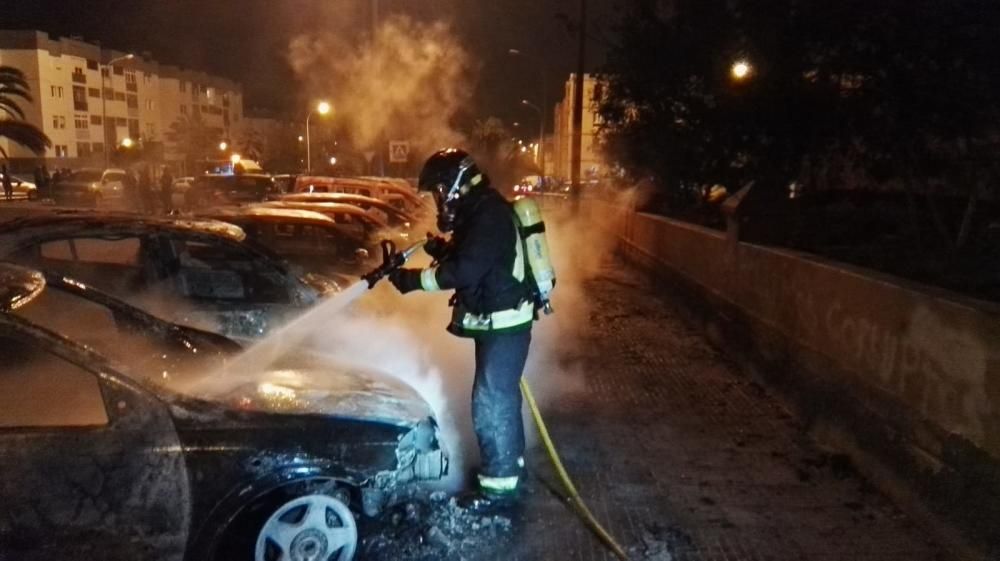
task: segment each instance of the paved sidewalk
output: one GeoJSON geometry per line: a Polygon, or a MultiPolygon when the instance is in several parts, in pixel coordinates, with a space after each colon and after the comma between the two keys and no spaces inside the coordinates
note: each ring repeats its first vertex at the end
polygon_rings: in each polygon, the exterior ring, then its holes
{"type": "MultiPolygon", "coordinates": [[[[545,407],[545,416],[566,464],[593,511],[633,554],[633,559],[728,561],[812,560],[903,561],[944,560],[952,558],[908,518],[855,474],[846,458],[819,453],[804,438],[796,422],[769,393],[743,376],[695,331],[687,327],[632,274],[609,267],[587,286],[595,303],[581,354],[565,358],[582,366],[583,389],[545,407]]],[[[510,549],[483,553],[482,559],[587,560],[612,559],[569,510],[544,485],[557,483],[542,448],[529,450],[529,465],[534,476],[529,480],[524,519],[517,522],[510,549]]]]}

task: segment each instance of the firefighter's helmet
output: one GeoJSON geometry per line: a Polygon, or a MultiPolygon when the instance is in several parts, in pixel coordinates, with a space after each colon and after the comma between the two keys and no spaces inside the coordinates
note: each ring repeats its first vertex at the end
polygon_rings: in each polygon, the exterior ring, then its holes
{"type": "Polygon", "coordinates": [[[457,210],[461,200],[470,190],[487,182],[487,177],[479,169],[469,154],[461,149],[450,148],[437,151],[426,161],[421,171],[418,182],[418,190],[430,192],[434,198],[438,214],[438,227],[443,232],[448,232],[454,228],[457,210]]]}

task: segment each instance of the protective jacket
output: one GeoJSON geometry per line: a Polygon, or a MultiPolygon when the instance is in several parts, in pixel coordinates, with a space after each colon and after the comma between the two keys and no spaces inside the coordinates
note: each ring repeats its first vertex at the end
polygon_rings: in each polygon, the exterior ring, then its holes
{"type": "Polygon", "coordinates": [[[424,290],[455,290],[453,319],[447,330],[459,336],[478,337],[494,333],[509,333],[529,330],[535,317],[535,310],[530,291],[525,282],[525,263],[522,244],[515,224],[512,206],[497,191],[486,185],[473,189],[464,197],[456,213],[455,227],[449,248],[435,265],[421,271],[420,284],[424,290]]]}

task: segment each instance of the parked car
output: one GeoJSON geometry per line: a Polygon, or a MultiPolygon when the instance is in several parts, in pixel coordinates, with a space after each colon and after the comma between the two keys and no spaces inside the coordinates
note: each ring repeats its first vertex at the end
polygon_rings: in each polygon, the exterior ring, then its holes
{"type": "MultiPolygon", "coordinates": [[[[289,202],[304,202],[311,203],[322,202],[339,203],[353,205],[367,211],[377,211],[390,227],[398,227],[409,228],[418,221],[416,217],[383,199],[374,198],[358,194],[342,193],[293,193],[281,196],[278,200],[289,202]]],[[[388,197],[392,199],[400,196],[390,195],[388,197]]]]}
{"type": "Polygon", "coordinates": [[[17,199],[36,200],[38,196],[37,186],[34,182],[34,178],[12,174],[13,194],[14,198],[17,199]]]}
{"type": "Polygon", "coordinates": [[[340,203],[319,202],[272,201],[258,205],[265,208],[305,210],[317,212],[331,218],[336,223],[348,229],[355,234],[370,240],[389,234],[389,225],[383,218],[374,212],[365,210],[353,205],[340,203]]]}
{"type": "Polygon", "coordinates": [[[240,227],[253,242],[266,247],[284,260],[308,272],[323,274],[345,285],[354,281],[377,265],[380,258],[374,246],[350,228],[338,224],[331,218],[323,214],[308,210],[246,206],[210,209],[198,214],[199,217],[229,222],[240,227]]]}
{"type": "Polygon", "coordinates": [[[299,176],[296,180],[295,193],[347,193],[382,199],[399,206],[400,210],[409,210],[422,207],[424,203],[412,188],[402,186],[397,182],[390,179],[374,178],[354,178],[315,176],[299,176]]]}
{"type": "Polygon", "coordinates": [[[5,558],[27,561],[110,560],[351,559],[361,539],[356,516],[377,514],[399,490],[423,480],[441,478],[449,462],[428,404],[410,389],[378,375],[332,365],[270,368],[232,378],[214,366],[240,349],[224,337],[168,323],[75,280],[4,264],[0,266],[0,482],[0,550],[5,558]],[[176,373],[213,382],[182,392],[173,387],[176,373]]]}
{"type": "Polygon", "coordinates": [[[83,204],[93,206],[97,206],[105,202],[114,202],[122,200],[125,194],[124,187],[126,172],[122,169],[80,169],[62,178],[52,185],[52,195],[57,204],[83,204]]]}
{"type": "Polygon", "coordinates": [[[240,338],[259,337],[300,313],[324,296],[340,290],[340,285],[333,279],[318,275],[297,276],[279,257],[262,247],[245,240],[245,234],[239,227],[223,222],[162,217],[158,218],[121,213],[76,211],[65,211],[24,217],[0,224],[0,259],[69,275],[122,297],[134,304],[177,322],[240,338]]]}
{"type": "Polygon", "coordinates": [[[264,201],[276,193],[274,182],[270,176],[259,174],[247,174],[231,175],[208,174],[197,176],[191,186],[185,193],[185,207],[195,209],[221,205],[240,204],[264,201]]]}

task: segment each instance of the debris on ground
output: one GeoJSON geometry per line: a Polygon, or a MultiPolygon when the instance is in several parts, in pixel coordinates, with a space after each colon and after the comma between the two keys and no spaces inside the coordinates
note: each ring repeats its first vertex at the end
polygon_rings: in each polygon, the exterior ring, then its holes
{"type": "Polygon", "coordinates": [[[510,541],[512,521],[504,516],[480,516],[460,507],[454,498],[442,492],[436,492],[426,496],[415,496],[389,509],[373,522],[361,545],[359,557],[367,561],[456,561],[476,558],[478,553],[498,549],[510,541]]]}
{"type": "Polygon", "coordinates": [[[691,537],[673,526],[663,526],[659,524],[649,524],[644,527],[638,544],[631,546],[627,550],[630,559],[645,561],[673,561],[675,551],[691,547],[691,537]]]}

